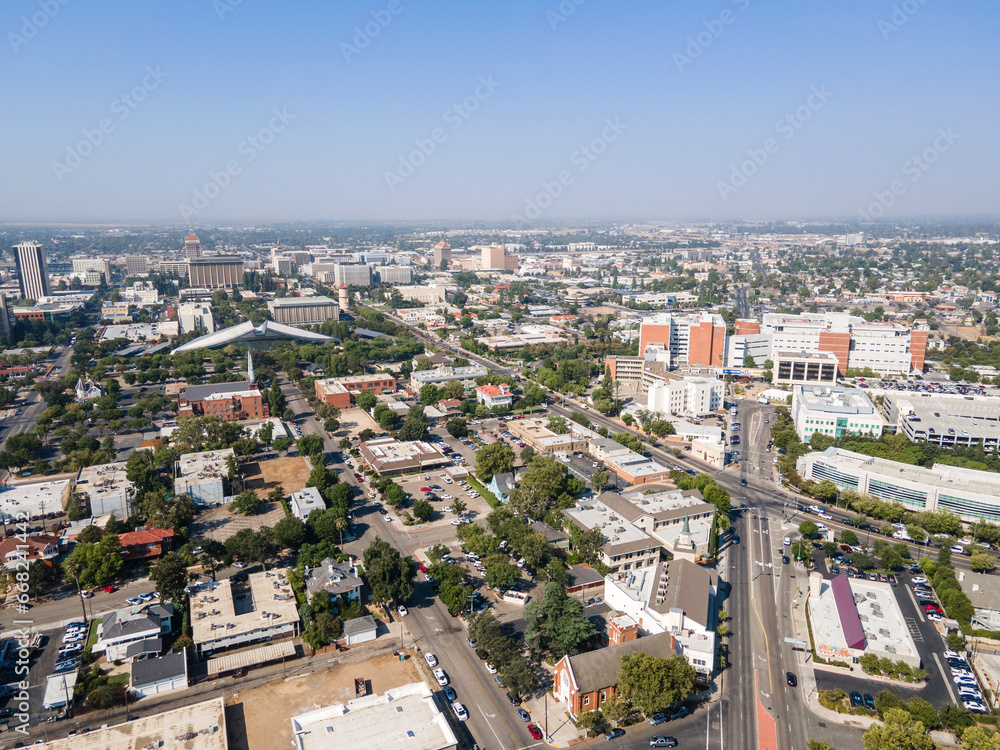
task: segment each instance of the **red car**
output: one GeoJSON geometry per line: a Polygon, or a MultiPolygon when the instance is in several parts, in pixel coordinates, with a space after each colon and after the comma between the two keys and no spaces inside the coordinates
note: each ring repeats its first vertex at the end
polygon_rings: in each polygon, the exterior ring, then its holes
{"type": "Polygon", "coordinates": [[[431,492],[433,491],[431,487],[421,487],[420,490],[422,492],[431,492]]]}
{"type": "Polygon", "coordinates": [[[534,724],[529,724],[527,728],[533,739],[537,740],[541,740],[543,737],[542,731],[534,724]]]}
{"type": "Polygon", "coordinates": [[[108,585],[102,588],[105,593],[111,593],[115,591],[116,587],[113,585],[108,585]]]}
{"type": "Polygon", "coordinates": [[[427,569],[426,566],[422,563],[420,563],[419,566],[419,571],[423,573],[427,573],[427,569]]]}

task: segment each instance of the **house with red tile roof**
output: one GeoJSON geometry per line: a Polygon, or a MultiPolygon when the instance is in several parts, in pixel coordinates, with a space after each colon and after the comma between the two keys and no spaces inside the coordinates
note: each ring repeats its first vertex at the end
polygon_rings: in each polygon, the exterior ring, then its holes
{"type": "Polygon", "coordinates": [[[510,407],[513,402],[513,392],[508,384],[502,384],[498,385],[484,385],[476,388],[476,393],[477,403],[482,404],[491,409],[494,407],[510,407]]]}
{"type": "Polygon", "coordinates": [[[23,538],[15,536],[8,537],[0,541],[0,558],[7,570],[16,570],[22,561],[29,565],[39,560],[51,560],[59,555],[59,541],[57,537],[49,535],[36,535],[23,538]]]}
{"type": "Polygon", "coordinates": [[[122,548],[122,555],[125,560],[129,561],[158,558],[172,549],[172,541],[174,534],[172,529],[149,528],[125,533],[119,535],[122,548]]]}

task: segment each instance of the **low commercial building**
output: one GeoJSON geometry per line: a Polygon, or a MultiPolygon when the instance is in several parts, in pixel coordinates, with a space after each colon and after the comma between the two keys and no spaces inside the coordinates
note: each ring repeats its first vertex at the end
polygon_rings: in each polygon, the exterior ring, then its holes
{"type": "Polygon", "coordinates": [[[349,408],[357,394],[364,392],[379,394],[386,392],[392,393],[396,391],[397,385],[394,375],[376,374],[323,379],[315,381],[315,390],[317,398],[325,403],[344,409],[349,408]]]}
{"type": "Polygon", "coordinates": [[[133,343],[162,340],[177,335],[179,330],[177,321],[167,321],[156,323],[139,323],[120,325],[108,325],[101,332],[100,341],[113,341],[119,339],[126,339],[133,343]]]}
{"type": "Polygon", "coordinates": [[[280,323],[295,326],[320,324],[327,320],[339,320],[339,306],[337,301],[326,296],[292,297],[274,299],[266,304],[273,320],[280,323]]]}
{"type": "MultiPolygon", "coordinates": [[[[45,750],[146,750],[157,746],[165,750],[229,750],[226,722],[226,711],[223,697],[219,697],[199,703],[156,714],[129,716],[127,722],[115,725],[104,725],[87,733],[45,742],[45,750]]],[[[68,685],[69,693],[72,696],[73,685],[68,685]]],[[[61,690],[55,689],[54,696],[58,695],[61,690]]],[[[61,693],[67,694],[64,686],[61,693]]]]}
{"type": "Polygon", "coordinates": [[[511,421],[507,428],[510,433],[523,442],[531,446],[536,453],[544,455],[567,455],[588,450],[589,442],[599,436],[599,434],[572,421],[566,422],[570,432],[558,434],[548,428],[548,418],[525,418],[511,421]]]}
{"type": "Polygon", "coordinates": [[[178,417],[191,416],[217,416],[225,421],[236,421],[252,419],[259,420],[269,418],[269,404],[255,384],[238,381],[229,383],[213,383],[202,385],[186,386],[184,390],[178,397],[178,417]]]}
{"type": "Polygon", "coordinates": [[[7,483],[4,490],[0,495],[0,512],[6,523],[28,520],[34,517],[64,510],[68,504],[72,490],[72,480],[67,478],[50,481],[27,482],[18,484],[7,483]]]}
{"type": "Polygon", "coordinates": [[[974,523],[982,519],[996,523],[1000,521],[1000,474],[940,464],[927,468],[878,458],[832,447],[823,452],[812,452],[798,459],[796,469],[803,478],[818,482],[829,480],[838,487],[902,504],[912,511],[933,510],[947,510],[955,513],[965,522],[974,523]]]}
{"type": "Polygon", "coordinates": [[[684,654],[699,674],[710,676],[714,671],[716,642],[715,621],[717,582],[712,571],[685,559],[676,559],[628,572],[614,573],[606,576],[604,597],[609,607],[628,615],[638,623],[640,634],[669,633],[673,635],[680,653],[684,654]]]}
{"type": "Polygon", "coordinates": [[[821,351],[777,351],[773,356],[773,384],[778,385],[836,385],[839,369],[839,361],[836,355],[831,352],[821,351]]]}
{"type": "Polygon", "coordinates": [[[187,648],[180,651],[172,651],[162,656],[133,661],[131,667],[131,687],[135,692],[136,698],[140,699],[188,687],[189,682],[187,648]]]}
{"type": "Polygon", "coordinates": [[[791,413],[799,439],[807,443],[814,432],[838,438],[850,433],[876,436],[881,436],[885,423],[884,419],[863,390],[855,388],[813,385],[799,385],[794,387],[791,413]]]}
{"type": "Polygon", "coordinates": [[[134,483],[129,480],[126,475],[127,461],[92,466],[82,469],[77,477],[76,490],[88,502],[92,516],[99,516],[114,513],[116,518],[123,519],[133,515],[132,499],[135,493],[134,483]]]}
{"type": "Polygon", "coordinates": [[[815,571],[809,574],[809,592],[808,603],[814,648],[817,654],[824,659],[854,662],[866,653],[896,661],[902,661],[913,667],[919,666],[921,661],[906,621],[889,584],[859,579],[849,579],[844,572],[830,580],[824,580],[822,573],[815,571]]]}
{"type": "Polygon", "coordinates": [[[314,487],[307,487],[300,491],[291,493],[289,501],[289,507],[293,516],[303,521],[307,520],[310,513],[314,510],[326,510],[326,504],[319,490],[314,487]]]}
{"type": "Polygon", "coordinates": [[[327,593],[335,601],[345,595],[349,601],[360,601],[363,582],[359,575],[357,567],[352,558],[350,562],[344,563],[339,563],[330,558],[326,558],[321,562],[320,566],[311,568],[305,567],[304,575],[307,599],[311,599],[318,593],[322,591],[327,593]]]}
{"type": "Polygon", "coordinates": [[[604,462],[607,468],[616,475],[631,485],[643,484],[662,481],[668,478],[670,473],[670,468],[649,457],[633,452],[626,454],[607,457],[604,462]]]}
{"type": "Polygon", "coordinates": [[[202,584],[190,596],[192,634],[198,652],[205,657],[216,651],[289,636],[296,636],[299,632],[299,619],[294,594],[285,568],[250,574],[247,583],[234,582],[229,578],[202,584]]]}
{"type": "Polygon", "coordinates": [[[197,505],[219,505],[225,500],[224,482],[228,482],[228,458],[235,455],[232,448],[222,449],[182,455],[175,465],[174,476],[174,490],[177,495],[189,494],[197,505]]]}
{"type": "Polygon", "coordinates": [[[575,507],[563,510],[564,516],[584,532],[596,527],[601,529],[605,537],[606,541],[601,551],[601,561],[614,572],[627,571],[655,564],[660,560],[660,542],[638,528],[599,499],[590,499],[579,502],[575,507]]]}
{"type": "Polygon", "coordinates": [[[456,380],[467,388],[473,387],[477,378],[489,376],[488,368],[480,365],[471,365],[463,367],[451,367],[442,365],[432,369],[424,370],[414,370],[410,377],[411,386],[417,390],[427,384],[441,385],[451,380],[456,380]]]}
{"type": "Polygon", "coordinates": [[[294,750],[352,750],[356,748],[402,748],[406,750],[457,750],[458,740],[446,717],[437,706],[434,693],[426,682],[418,682],[391,689],[382,695],[368,695],[343,703],[339,703],[292,717],[291,721],[294,750]]]}
{"type": "Polygon", "coordinates": [[[169,635],[172,629],[173,606],[168,603],[157,602],[118,610],[105,616],[98,627],[98,638],[92,649],[94,653],[104,653],[109,662],[127,659],[129,646],[143,641],[160,638],[169,635]]]}
{"type": "Polygon", "coordinates": [[[498,385],[487,385],[476,387],[476,399],[478,404],[485,405],[488,409],[499,408],[508,408],[512,406],[514,396],[510,386],[504,384],[498,385]]]}
{"type": "Polygon", "coordinates": [[[390,437],[361,442],[359,449],[361,456],[375,472],[382,476],[399,474],[409,471],[426,470],[446,465],[451,462],[436,445],[422,441],[402,442],[390,437]]]}
{"type": "Polygon", "coordinates": [[[959,579],[963,591],[968,597],[974,609],[972,620],[972,628],[980,628],[993,631],[1000,631],[1000,579],[990,573],[963,572],[959,579]]]}
{"type": "Polygon", "coordinates": [[[610,631],[611,643],[608,647],[573,656],[565,656],[556,664],[553,679],[553,694],[574,720],[582,714],[599,709],[614,698],[617,693],[617,678],[622,656],[640,653],[662,658],[671,658],[677,653],[673,637],[670,632],[639,638],[636,625],[626,616],[612,620],[610,631]]]}

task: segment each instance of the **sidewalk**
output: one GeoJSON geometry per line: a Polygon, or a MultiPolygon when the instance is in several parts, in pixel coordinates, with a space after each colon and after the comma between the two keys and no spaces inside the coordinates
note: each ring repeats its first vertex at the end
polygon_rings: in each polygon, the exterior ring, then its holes
{"type": "Polygon", "coordinates": [[[540,728],[545,733],[545,742],[554,748],[565,748],[586,739],[586,731],[577,728],[568,716],[565,706],[553,697],[549,689],[553,682],[554,670],[544,661],[542,667],[546,676],[540,681],[547,691],[541,695],[525,699],[521,705],[531,716],[531,722],[540,728]]]}

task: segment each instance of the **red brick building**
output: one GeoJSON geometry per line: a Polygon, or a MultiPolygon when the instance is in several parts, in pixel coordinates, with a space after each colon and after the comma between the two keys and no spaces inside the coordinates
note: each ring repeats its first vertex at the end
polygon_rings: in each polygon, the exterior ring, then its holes
{"type": "Polygon", "coordinates": [[[622,655],[643,652],[662,658],[670,658],[678,653],[673,636],[667,632],[638,639],[638,627],[632,618],[623,615],[612,619],[609,628],[609,647],[573,656],[565,656],[556,664],[553,685],[553,696],[563,703],[572,718],[576,719],[583,713],[600,708],[609,701],[613,701],[617,691],[617,677],[622,655]]]}
{"type": "Polygon", "coordinates": [[[173,529],[150,528],[124,533],[119,535],[122,548],[122,556],[127,561],[158,558],[172,549],[173,529]]]}
{"type": "Polygon", "coordinates": [[[349,408],[358,394],[364,392],[370,392],[377,395],[384,391],[395,392],[398,387],[394,376],[383,374],[378,374],[325,379],[315,381],[315,390],[317,398],[321,401],[341,409],[349,408]]]}
{"type": "Polygon", "coordinates": [[[269,405],[258,388],[245,382],[236,382],[191,386],[187,386],[178,398],[178,416],[217,416],[226,421],[235,421],[251,419],[264,419],[269,417],[269,405]]]}

